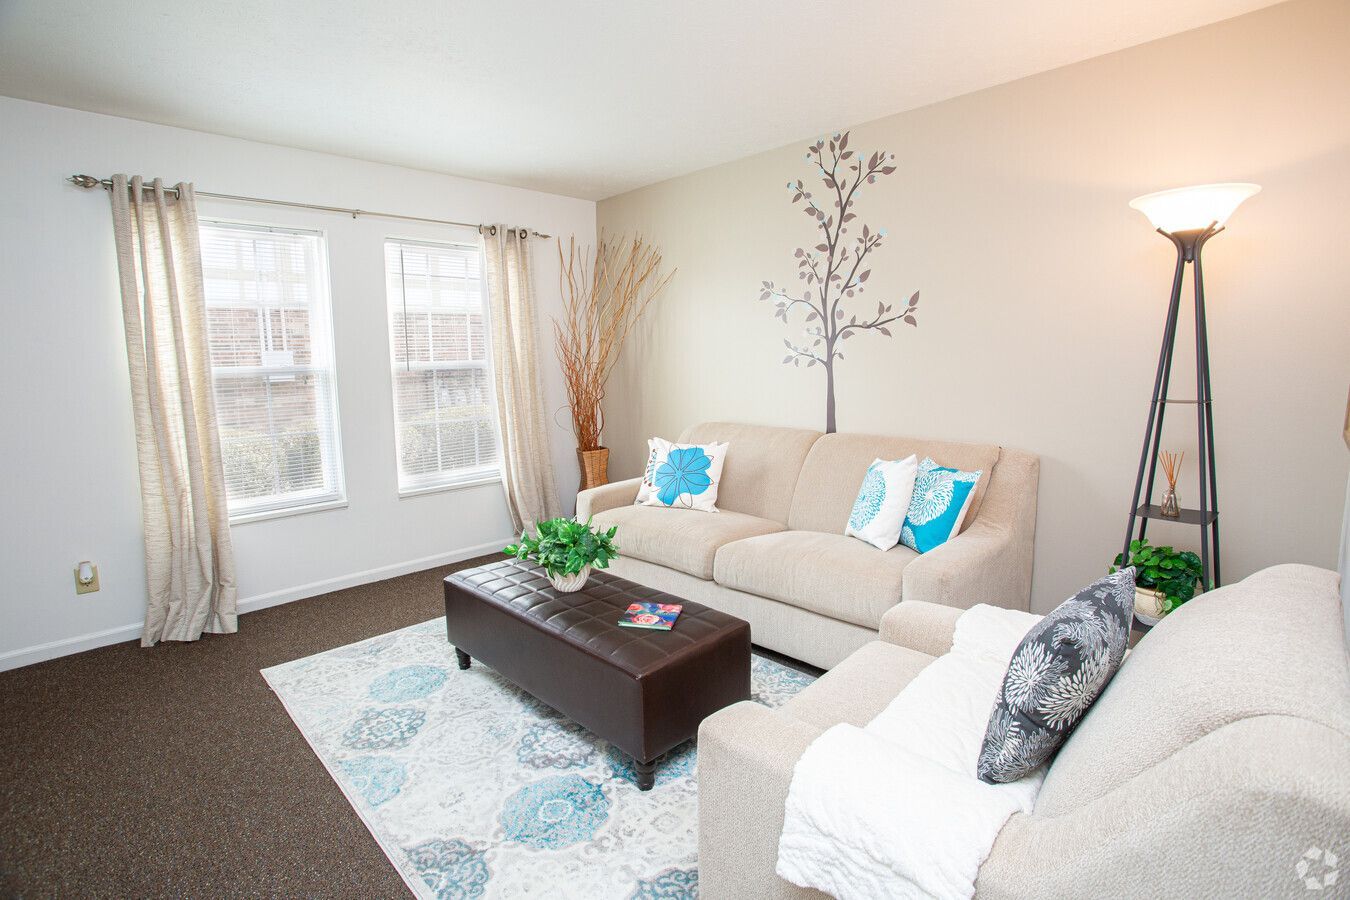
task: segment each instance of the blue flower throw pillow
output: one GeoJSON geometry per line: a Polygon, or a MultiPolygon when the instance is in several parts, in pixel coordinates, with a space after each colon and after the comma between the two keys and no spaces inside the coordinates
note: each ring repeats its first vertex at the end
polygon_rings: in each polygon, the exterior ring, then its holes
{"type": "Polygon", "coordinates": [[[634,504],[643,505],[650,494],[658,457],[661,451],[661,445],[669,443],[654,437],[648,440],[648,454],[642,478],[634,504]]]}
{"type": "Polygon", "coordinates": [[[1135,592],[1135,568],[1126,568],[1096,581],[1068,599],[1030,629],[1012,655],[994,703],[977,763],[978,778],[988,783],[1006,783],[1025,777],[1055,754],[1116,673],[1125,655],[1133,616],[1135,592]]]}
{"type": "Polygon", "coordinates": [[[728,445],[724,442],[696,445],[676,444],[654,437],[655,453],[649,463],[638,501],[641,505],[717,512],[716,503],[719,483],[728,445]]]}
{"type": "Polygon", "coordinates": [[[966,472],[939,465],[927,456],[919,465],[916,479],[906,518],[901,531],[900,542],[920,553],[934,549],[958,534],[983,471],[966,472]]]}

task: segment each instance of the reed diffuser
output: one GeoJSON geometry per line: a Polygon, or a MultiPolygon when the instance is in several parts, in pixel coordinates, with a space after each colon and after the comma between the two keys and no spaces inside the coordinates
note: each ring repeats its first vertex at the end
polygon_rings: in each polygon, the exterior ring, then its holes
{"type": "Polygon", "coordinates": [[[1184,455],[1184,451],[1180,453],[1174,453],[1170,451],[1160,451],[1159,457],[1168,485],[1163,495],[1160,510],[1162,516],[1173,518],[1180,518],[1180,510],[1176,495],[1177,480],[1184,455]]]}

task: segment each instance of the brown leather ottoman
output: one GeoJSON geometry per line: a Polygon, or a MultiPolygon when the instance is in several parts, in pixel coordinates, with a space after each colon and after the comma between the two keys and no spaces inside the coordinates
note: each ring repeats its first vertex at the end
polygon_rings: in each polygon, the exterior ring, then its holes
{"type": "Polygon", "coordinates": [[[455,573],[445,579],[446,627],[461,669],[468,669],[472,657],[480,660],[523,689],[633,757],[641,790],[649,790],[654,782],[655,758],[696,735],[700,721],[723,707],[750,697],[750,627],[743,620],[602,572],[593,573],[582,591],[567,594],[554,590],[540,567],[511,559],[455,573]],[[621,627],[615,624],[629,604],[635,601],[684,604],[681,615],[669,632],[621,627]]]}

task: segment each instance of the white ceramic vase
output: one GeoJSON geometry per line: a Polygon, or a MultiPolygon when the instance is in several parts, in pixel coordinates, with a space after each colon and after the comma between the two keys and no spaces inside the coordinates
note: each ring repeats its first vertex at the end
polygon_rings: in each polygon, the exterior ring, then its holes
{"type": "MultiPolygon", "coordinates": [[[[1156,624],[1169,612],[1163,607],[1164,601],[1155,590],[1136,586],[1135,595],[1135,613],[1141,620],[1150,625],[1156,624]]],[[[1201,586],[1198,582],[1195,591],[1197,597],[1202,591],[1201,586]]]]}
{"type": "Polygon", "coordinates": [[[566,593],[575,592],[584,587],[591,571],[591,567],[587,566],[577,573],[572,575],[547,573],[548,579],[557,591],[566,593]]]}
{"type": "Polygon", "coordinates": [[[1135,613],[1143,621],[1149,624],[1156,624],[1166,613],[1162,606],[1163,601],[1155,590],[1136,586],[1135,595],[1135,613]]]}

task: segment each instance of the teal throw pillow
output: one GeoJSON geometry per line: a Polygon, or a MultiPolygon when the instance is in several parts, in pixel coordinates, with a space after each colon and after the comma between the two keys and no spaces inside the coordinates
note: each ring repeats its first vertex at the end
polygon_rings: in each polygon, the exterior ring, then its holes
{"type": "Polygon", "coordinates": [[[927,456],[919,465],[913,492],[899,542],[922,554],[939,546],[958,534],[974,495],[982,470],[967,472],[939,465],[927,456]]]}

